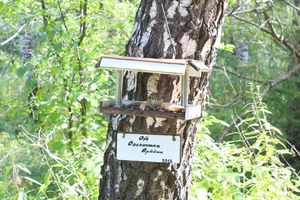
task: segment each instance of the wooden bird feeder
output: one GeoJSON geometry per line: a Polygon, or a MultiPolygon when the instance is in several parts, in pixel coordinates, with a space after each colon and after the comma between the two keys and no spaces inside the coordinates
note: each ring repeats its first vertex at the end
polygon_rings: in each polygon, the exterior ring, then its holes
{"type": "Polygon", "coordinates": [[[140,116],[149,117],[172,118],[188,120],[200,117],[201,113],[201,106],[188,104],[189,86],[189,77],[201,77],[201,72],[208,72],[211,70],[200,60],[170,59],[137,58],[132,57],[118,56],[103,55],[97,66],[105,69],[117,71],[118,75],[117,80],[117,89],[115,102],[110,101],[108,102],[101,102],[100,111],[107,114],[119,114],[140,116]],[[181,92],[181,105],[177,104],[173,104],[165,103],[170,106],[181,106],[183,109],[179,112],[172,112],[161,109],[142,109],[139,107],[133,107],[129,105],[143,104],[143,102],[131,101],[126,101],[122,100],[123,75],[125,70],[129,71],[150,73],[154,73],[178,76],[182,77],[181,92]]]}

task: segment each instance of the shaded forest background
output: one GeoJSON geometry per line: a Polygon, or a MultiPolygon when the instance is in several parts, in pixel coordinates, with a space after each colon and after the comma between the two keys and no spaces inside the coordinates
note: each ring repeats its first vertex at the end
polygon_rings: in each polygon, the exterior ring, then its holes
{"type": "MultiPolygon", "coordinates": [[[[4,0],[0,2],[0,170],[0,199],[97,199],[98,187],[103,154],[105,147],[107,120],[98,110],[99,102],[114,98],[115,76],[107,71],[94,68],[101,54],[123,55],[133,27],[135,13],[139,4],[139,0],[117,1],[110,0],[98,1],[91,0],[63,1],[4,0]]],[[[300,61],[300,0],[281,0],[239,1],[231,0],[226,15],[221,44],[211,81],[206,105],[206,111],[200,123],[194,162],[192,196],[197,199],[299,199],[300,191],[299,171],[300,167],[300,61]]]]}

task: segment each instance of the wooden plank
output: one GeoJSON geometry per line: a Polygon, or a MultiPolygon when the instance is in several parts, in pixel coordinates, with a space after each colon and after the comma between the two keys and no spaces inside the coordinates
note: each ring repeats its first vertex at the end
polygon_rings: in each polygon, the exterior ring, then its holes
{"type": "Polygon", "coordinates": [[[136,101],[122,101],[123,107],[117,107],[115,106],[115,102],[113,101],[104,101],[106,102],[101,102],[100,107],[100,112],[107,114],[121,114],[133,116],[153,117],[162,118],[169,118],[187,120],[194,119],[200,117],[201,112],[200,114],[199,110],[201,110],[201,106],[197,105],[188,105],[186,108],[186,112],[170,112],[162,110],[142,110],[138,108],[140,104],[146,102],[136,101]],[[125,106],[130,106],[128,107],[124,107],[125,106]]]}
{"type": "Polygon", "coordinates": [[[182,75],[187,72],[189,76],[200,77],[201,72],[208,72],[212,69],[206,66],[204,62],[200,60],[184,59],[164,59],[146,58],[142,58],[121,56],[107,55],[102,55],[100,62],[95,66],[102,67],[107,69],[120,70],[128,70],[140,72],[156,73],[174,75],[182,75]],[[189,69],[186,72],[185,68],[189,69]]]}
{"type": "Polygon", "coordinates": [[[162,118],[170,118],[181,119],[185,119],[185,114],[184,112],[180,113],[167,112],[163,111],[149,110],[143,110],[130,108],[126,108],[108,107],[102,107],[101,105],[100,110],[100,112],[108,114],[121,114],[133,116],[153,117],[162,118]]]}
{"type": "Polygon", "coordinates": [[[101,58],[108,58],[120,60],[138,61],[147,62],[163,63],[168,64],[181,64],[185,65],[187,62],[187,60],[183,59],[168,59],[150,58],[132,57],[121,56],[109,55],[102,55],[101,58]]]}
{"type": "Polygon", "coordinates": [[[183,75],[185,72],[185,68],[186,68],[184,64],[173,64],[167,63],[151,62],[127,60],[120,60],[109,58],[102,58],[101,60],[100,67],[105,68],[103,69],[122,70],[126,70],[140,72],[155,73],[171,75],[183,75]]]}
{"type": "Polygon", "coordinates": [[[188,105],[185,109],[185,119],[192,119],[199,118],[201,115],[201,108],[203,108],[199,105],[188,105]]]}

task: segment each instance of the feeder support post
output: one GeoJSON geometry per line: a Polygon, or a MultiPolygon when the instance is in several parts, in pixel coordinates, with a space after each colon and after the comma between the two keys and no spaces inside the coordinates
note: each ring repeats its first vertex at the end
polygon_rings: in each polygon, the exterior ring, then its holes
{"type": "Polygon", "coordinates": [[[122,102],[122,95],[123,79],[123,74],[124,70],[118,70],[117,77],[117,82],[116,80],[117,85],[116,98],[116,106],[119,107],[121,106],[122,102]]]}
{"type": "Polygon", "coordinates": [[[185,109],[188,105],[188,100],[189,88],[190,90],[189,85],[189,80],[188,73],[186,73],[182,76],[181,85],[181,104],[185,109]]]}

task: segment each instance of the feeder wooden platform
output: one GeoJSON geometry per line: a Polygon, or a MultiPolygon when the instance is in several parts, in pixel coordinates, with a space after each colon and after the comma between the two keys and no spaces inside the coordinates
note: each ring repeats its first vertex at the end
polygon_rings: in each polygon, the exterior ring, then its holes
{"type": "MultiPolygon", "coordinates": [[[[133,116],[153,117],[158,118],[169,118],[187,120],[198,118],[200,117],[201,113],[201,106],[197,105],[189,105],[178,112],[173,112],[166,109],[162,109],[158,107],[157,108],[153,108],[153,106],[145,102],[137,101],[122,101],[122,105],[118,107],[117,105],[116,107],[115,101],[105,101],[100,104],[100,112],[107,114],[119,114],[133,116]],[[143,108],[141,110],[141,104],[143,108]]],[[[168,106],[174,108],[174,107],[181,108],[180,104],[168,104],[168,106]]]]}
{"type": "Polygon", "coordinates": [[[96,66],[105,69],[114,70],[118,73],[116,85],[117,87],[115,102],[103,102],[99,111],[108,114],[117,114],[159,118],[169,118],[187,120],[198,118],[201,116],[201,106],[189,104],[188,99],[190,91],[190,77],[201,77],[203,72],[207,73],[211,70],[202,60],[180,59],[165,59],[143,58],[136,58],[121,56],[103,55],[96,66]],[[169,75],[177,76],[181,77],[181,105],[177,104],[164,103],[153,105],[151,103],[134,101],[123,101],[122,95],[124,74],[125,70],[135,72],[164,74],[169,75]]]}

